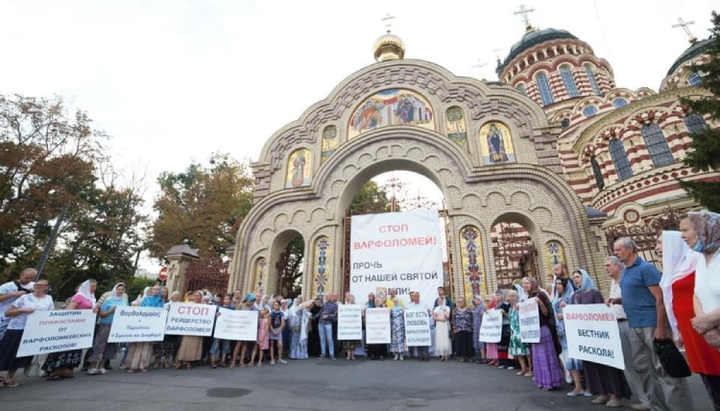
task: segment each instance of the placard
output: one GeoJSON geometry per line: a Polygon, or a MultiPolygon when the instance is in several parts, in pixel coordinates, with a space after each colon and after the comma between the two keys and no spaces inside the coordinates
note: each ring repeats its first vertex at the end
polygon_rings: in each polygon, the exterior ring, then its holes
{"type": "Polygon", "coordinates": [[[253,310],[233,310],[221,308],[220,314],[216,319],[214,337],[219,339],[239,341],[256,341],[258,330],[258,312],[253,310]]]}
{"type": "Polygon", "coordinates": [[[337,336],[338,340],[351,340],[362,341],[362,314],[363,306],[359,305],[338,305],[338,315],[337,336]]]}
{"type": "Polygon", "coordinates": [[[365,315],[366,321],[366,344],[387,344],[391,343],[391,335],[390,314],[388,308],[368,308],[365,315]]]}
{"type": "Polygon", "coordinates": [[[502,311],[500,310],[492,309],[484,313],[481,328],[479,332],[479,341],[490,343],[499,343],[502,336],[502,311]]]}
{"type": "Polygon", "coordinates": [[[573,304],[563,307],[564,322],[568,346],[568,354],[570,358],[578,359],[606,365],[624,370],[624,359],[620,334],[614,312],[611,308],[603,304],[573,304]]]}
{"type": "Polygon", "coordinates": [[[121,343],[163,341],[167,316],[167,311],[163,308],[141,307],[121,306],[123,307],[117,307],[114,314],[108,341],[110,343],[121,343]]]}
{"type": "Polygon", "coordinates": [[[539,343],[541,338],[540,325],[540,320],[539,307],[536,298],[530,298],[520,304],[519,313],[519,321],[521,342],[526,343],[539,343]]]}
{"type": "Polygon", "coordinates": [[[89,310],[55,310],[51,311],[36,311],[28,316],[21,342],[16,357],[22,357],[88,348],[92,346],[96,319],[96,314],[89,310]]]}
{"type": "Polygon", "coordinates": [[[425,310],[405,310],[404,314],[405,324],[406,343],[408,347],[427,346],[432,346],[432,341],[430,327],[430,320],[428,312],[425,310]]]}
{"type": "Polygon", "coordinates": [[[179,302],[170,304],[168,318],[164,334],[173,335],[206,336],[211,336],[215,319],[216,310],[216,306],[190,303],[182,303],[179,302]]]}

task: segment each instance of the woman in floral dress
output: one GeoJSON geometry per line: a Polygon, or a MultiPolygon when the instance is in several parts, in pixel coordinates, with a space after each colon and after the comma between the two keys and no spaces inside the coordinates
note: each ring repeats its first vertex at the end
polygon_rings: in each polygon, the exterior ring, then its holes
{"type": "Polygon", "coordinates": [[[404,360],[403,353],[407,351],[405,344],[405,334],[404,313],[399,298],[396,297],[393,301],[393,307],[390,311],[392,336],[391,341],[391,352],[395,354],[394,360],[404,360]]]}
{"type": "Polygon", "coordinates": [[[479,340],[479,334],[482,324],[482,317],[485,311],[485,307],[482,298],[479,296],[474,296],[472,301],[473,307],[473,346],[475,353],[475,363],[479,364],[485,362],[485,344],[479,340]]]}
{"type": "Polygon", "coordinates": [[[522,342],[521,339],[519,321],[519,294],[515,289],[508,292],[508,298],[510,305],[510,309],[509,316],[511,332],[509,350],[509,354],[520,362],[521,370],[515,374],[518,375],[532,376],[531,366],[528,365],[527,357],[529,357],[531,352],[530,347],[522,342]]]}

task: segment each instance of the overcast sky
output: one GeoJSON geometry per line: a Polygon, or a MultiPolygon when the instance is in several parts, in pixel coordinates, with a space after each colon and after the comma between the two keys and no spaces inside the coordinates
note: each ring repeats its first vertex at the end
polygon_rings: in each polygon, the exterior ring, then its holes
{"type": "MultiPolygon", "coordinates": [[[[522,2],[438,1],[365,1],[353,3],[343,1],[131,0],[0,0],[0,93],[17,93],[29,96],[61,95],[93,117],[96,126],[114,136],[108,147],[119,168],[147,170],[149,203],[156,193],[155,179],[161,171],[182,171],[192,161],[205,161],[212,152],[228,152],[240,159],[257,160],[263,144],[278,128],[298,118],[310,105],[326,97],[338,83],[356,71],[373,63],[372,44],[385,31],[381,18],[388,13],[395,16],[392,30],[406,42],[406,58],[429,60],[459,75],[497,80],[494,70],[496,53],[503,58],[524,33],[524,24],[513,13],[522,2]],[[479,61],[488,64],[480,69],[472,67],[479,61]]],[[[689,45],[682,30],[671,28],[679,16],[697,23],[689,27],[698,38],[707,38],[713,1],[627,1],[614,0],[532,1],[524,3],[536,10],[529,18],[535,27],[566,29],[592,46],[597,56],[607,58],[614,69],[617,86],[636,89],[644,85],[656,90],[671,64],[689,45]]]]}

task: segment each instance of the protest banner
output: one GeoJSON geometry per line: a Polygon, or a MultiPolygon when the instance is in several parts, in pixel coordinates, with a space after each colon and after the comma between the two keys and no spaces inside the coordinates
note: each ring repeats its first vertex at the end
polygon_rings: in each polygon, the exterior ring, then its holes
{"type": "Polygon", "coordinates": [[[391,331],[389,309],[387,308],[370,308],[366,310],[366,344],[389,344],[391,341],[391,331]]]}
{"type": "Polygon", "coordinates": [[[541,338],[540,327],[540,320],[539,309],[536,298],[529,298],[520,305],[519,312],[519,321],[521,342],[526,343],[539,343],[541,338]]]}
{"type": "Polygon", "coordinates": [[[485,312],[483,316],[482,324],[479,333],[479,341],[483,342],[494,343],[500,342],[502,334],[502,311],[493,309],[485,312]]]}
{"type": "Polygon", "coordinates": [[[220,308],[220,314],[216,320],[214,337],[219,339],[239,341],[256,341],[258,330],[258,312],[251,310],[242,310],[238,311],[220,308]]]}
{"type": "Polygon", "coordinates": [[[419,210],[408,213],[388,213],[369,215],[353,216],[351,224],[351,252],[350,292],[357,296],[366,296],[372,292],[379,299],[384,301],[389,294],[390,289],[394,289],[405,304],[409,303],[409,291],[419,291],[421,295],[428,296],[435,295],[438,287],[444,284],[443,276],[442,243],[438,210],[419,210]]]}
{"type": "Polygon", "coordinates": [[[110,343],[124,343],[139,342],[162,341],[164,337],[167,312],[164,308],[138,307],[117,307],[115,311],[108,341],[110,343]]]}
{"type": "Polygon", "coordinates": [[[624,360],[619,329],[613,310],[604,304],[574,304],[565,306],[563,310],[565,329],[568,345],[568,354],[570,358],[578,359],[606,365],[624,370],[624,360]]]}
{"type": "Polygon", "coordinates": [[[359,305],[338,305],[338,315],[337,336],[338,340],[355,340],[359,341],[362,340],[362,311],[363,307],[359,305]]]}
{"type": "Polygon", "coordinates": [[[406,343],[408,347],[425,346],[432,346],[432,341],[430,327],[430,321],[428,312],[424,310],[406,310],[404,313],[405,327],[406,343]]]}
{"type": "Polygon", "coordinates": [[[172,335],[209,336],[211,336],[215,319],[216,311],[215,306],[190,303],[172,303],[169,310],[167,323],[165,330],[165,334],[172,335]]]}
{"type": "Polygon", "coordinates": [[[96,319],[96,314],[89,310],[55,310],[51,311],[37,311],[29,315],[26,324],[18,351],[17,357],[21,357],[88,348],[92,346],[96,319]]]}

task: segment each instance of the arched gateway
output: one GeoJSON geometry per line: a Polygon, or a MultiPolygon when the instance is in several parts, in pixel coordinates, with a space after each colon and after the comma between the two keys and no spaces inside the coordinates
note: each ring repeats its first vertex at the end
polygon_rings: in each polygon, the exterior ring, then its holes
{"type": "MultiPolygon", "coordinates": [[[[492,228],[504,221],[525,228],[537,252],[536,263],[541,283],[551,272],[551,262],[565,260],[572,267],[587,267],[594,273],[602,273],[604,238],[600,227],[603,215],[590,216],[575,192],[562,177],[556,143],[558,129],[550,126],[544,113],[537,104],[511,87],[455,76],[436,64],[415,60],[389,59],[364,68],[341,83],[327,98],[308,109],[299,120],[280,129],[267,142],[252,169],[256,179],[255,204],[238,231],[229,288],[273,293],[277,286],[277,260],[288,242],[299,235],[304,239],[305,253],[302,293],[306,298],[343,290],[343,261],[346,243],[344,222],[350,201],[367,180],[385,171],[404,170],[416,172],[431,179],[444,193],[453,292],[457,295],[494,289],[500,285],[498,255],[493,255],[492,228]]],[[[379,48],[393,45],[396,37],[389,34],[378,40],[379,48]]]]}

